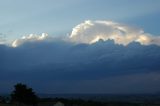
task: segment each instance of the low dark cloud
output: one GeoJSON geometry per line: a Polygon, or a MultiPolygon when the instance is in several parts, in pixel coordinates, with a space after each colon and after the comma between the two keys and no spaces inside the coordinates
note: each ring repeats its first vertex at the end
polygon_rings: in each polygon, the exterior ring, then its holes
{"type": "Polygon", "coordinates": [[[46,41],[36,42],[28,42],[21,45],[15,48],[9,47],[4,45],[0,45],[0,85],[1,87],[0,92],[9,92],[11,86],[18,82],[23,82],[28,84],[34,87],[38,92],[57,93],[151,93],[158,92],[160,87],[160,51],[160,47],[155,45],[151,45],[145,46],[135,42],[131,43],[126,46],[114,44],[112,40],[106,41],[100,41],[96,43],[92,44],[76,44],[62,41],[44,42],[46,41]]]}

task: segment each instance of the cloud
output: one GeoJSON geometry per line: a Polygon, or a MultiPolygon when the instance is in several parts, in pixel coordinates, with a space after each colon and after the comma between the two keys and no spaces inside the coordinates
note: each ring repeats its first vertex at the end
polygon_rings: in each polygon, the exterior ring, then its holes
{"type": "MultiPolygon", "coordinates": [[[[140,93],[149,92],[153,92],[158,91],[160,87],[159,84],[160,80],[158,76],[150,82],[148,82],[148,79],[144,79],[149,75],[151,79],[155,74],[151,76],[147,73],[155,73],[160,76],[160,47],[156,45],[148,45],[146,46],[136,42],[131,43],[126,46],[120,45],[115,44],[113,40],[101,41],[91,44],[79,44],[75,45],[75,43],[67,42],[63,41],[43,42],[38,43],[34,42],[25,45],[25,43],[19,47],[14,48],[0,45],[0,80],[0,86],[4,84],[1,82],[5,82],[11,85],[12,84],[18,82],[26,82],[37,87],[37,90],[45,91],[46,90],[43,86],[50,88],[50,93],[62,92],[70,92],[68,93],[79,92],[84,93],[91,92],[110,92],[114,93],[116,90],[114,89],[122,89],[118,93],[123,93],[127,92],[132,93],[137,93],[140,86],[140,90],[141,89],[154,85],[153,89],[146,89],[140,93]],[[123,76],[132,76],[137,75],[134,77],[130,80],[123,76]],[[133,87],[128,88],[128,84],[139,86],[135,88],[133,87]],[[109,85],[108,89],[100,89],[103,87],[107,88],[108,84],[109,85]],[[144,74],[142,80],[140,74],[144,74]],[[124,80],[117,80],[117,77],[124,80]],[[97,88],[102,90],[96,90],[96,88],[97,88]],[[90,84],[92,86],[86,86],[90,84]],[[75,84],[73,87],[73,83],[75,84]]],[[[7,89],[7,84],[5,88],[1,90],[7,89]]]]}
{"type": "Polygon", "coordinates": [[[152,73],[142,73],[126,75],[117,76],[111,77],[107,77],[103,79],[95,80],[85,80],[78,82],[80,83],[73,84],[76,86],[73,86],[72,90],[78,89],[81,90],[82,94],[84,92],[90,93],[94,93],[113,94],[122,94],[129,93],[127,94],[136,93],[153,93],[152,91],[158,92],[160,87],[158,83],[159,83],[160,79],[160,73],[154,72],[150,72],[152,73]],[[83,86],[83,88],[80,87],[83,86]]]}
{"type": "MultiPolygon", "coordinates": [[[[103,41],[110,40],[115,40],[113,41],[117,44],[127,45],[130,43],[134,42],[138,42],[143,45],[148,45],[152,44],[159,45],[160,47],[160,36],[154,36],[148,33],[146,33],[141,29],[137,28],[127,25],[111,21],[94,21],[88,20],[84,22],[79,24],[75,27],[73,29],[70,35],[68,36],[60,36],[55,38],[58,40],[65,41],[69,42],[80,43],[92,44],[100,40],[105,40],[103,41]]],[[[31,34],[26,36],[23,36],[22,38],[14,40],[12,44],[11,45],[12,47],[16,47],[21,45],[27,42],[30,42],[45,41],[49,39],[52,40],[50,36],[50,39],[47,33],[42,33],[42,35],[31,34]]]]}
{"type": "Polygon", "coordinates": [[[5,44],[5,40],[4,39],[0,37],[0,44],[5,44]]]}
{"type": "Polygon", "coordinates": [[[61,37],[57,39],[52,39],[48,42],[50,38],[47,34],[37,35],[32,34],[21,38],[14,41],[12,44],[13,47],[9,47],[4,45],[0,45],[0,86],[3,86],[2,92],[8,89],[8,85],[13,85],[18,82],[24,82],[34,86],[39,90],[43,92],[47,91],[49,89],[48,93],[55,93],[59,92],[64,93],[78,93],[76,92],[85,93],[109,93],[107,92],[116,93],[144,93],[148,92],[151,93],[158,92],[160,87],[159,83],[160,81],[159,74],[160,76],[160,54],[159,37],[157,37],[144,33],[144,31],[136,28],[129,27],[129,26],[109,21],[87,21],[79,25],[74,28],[71,34],[68,38],[61,37]],[[101,40],[97,42],[99,39],[103,39],[104,41],[101,40]],[[151,86],[153,88],[147,88],[151,86]],[[156,45],[149,45],[154,44],[156,45]]]}
{"type": "Polygon", "coordinates": [[[0,44],[5,44],[6,40],[6,36],[5,38],[6,34],[2,33],[0,33],[0,44]]]}
{"type": "Polygon", "coordinates": [[[73,28],[72,32],[71,33],[70,38],[72,42],[80,43],[84,43],[91,44],[96,42],[100,40],[101,39],[105,41],[109,39],[114,40],[116,44],[120,44],[127,45],[132,42],[138,42],[142,44],[142,45],[146,45],[153,44],[160,45],[160,36],[153,36],[149,34],[144,32],[143,30],[136,28],[123,24],[118,23],[111,21],[94,21],[88,20],[83,23],[80,24],[73,28]]]}
{"type": "Polygon", "coordinates": [[[12,47],[16,47],[23,44],[27,42],[34,42],[41,41],[47,39],[48,35],[49,34],[43,33],[42,34],[42,35],[31,34],[27,36],[23,36],[22,38],[14,40],[12,44],[12,47]]]}

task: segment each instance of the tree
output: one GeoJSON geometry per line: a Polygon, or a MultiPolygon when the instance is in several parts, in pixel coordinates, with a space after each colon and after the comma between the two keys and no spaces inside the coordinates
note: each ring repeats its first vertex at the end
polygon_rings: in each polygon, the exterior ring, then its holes
{"type": "Polygon", "coordinates": [[[5,103],[6,102],[5,97],[1,96],[0,97],[0,103],[5,103]]]}
{"type": "Polygon", "coordinates": [[[14,90],[11,94],[11,101],[19,104],[20,106],[20,104],[35,105],[37,104],[38,97],[35,95],[35,92],[33,92],[32,88],[28,88],[25,84],[19,83],[14,86],[14,90]]]}

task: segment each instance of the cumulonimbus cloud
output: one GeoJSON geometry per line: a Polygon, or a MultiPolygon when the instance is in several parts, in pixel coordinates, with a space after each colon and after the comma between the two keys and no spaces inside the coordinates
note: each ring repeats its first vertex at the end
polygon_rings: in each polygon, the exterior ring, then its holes
{"type": "Polygon", "coordinates": [[[138,42],[142,44],[142,45],[146,45],[153,44],[160,45],[160,37],[158,36],[153,36],[150,34],[144,32],[143,30],[136,28],[123,24],[118,23],[111,21],[94,21],[88,20],[83,23],[80,24],[73,28],[73,29],[70,36],[70,40],[73,42],[80,43],[84,43],[91,44],[96,42],[100,40],[101,39],[105,41],[109,39],[112,40],[117,44],[121,44],[126,45],[132,42],[138,42]]]}
{"type": "Polygon", "coordinates": [[[12,44],[12,47],[16,47],[24,43],[29,42],[40,41],[45,40],[48,36],[48,34],[46,33],[42,33],[41,35],[31,34],[27,36],[23,36],[22,38],[14,40],[12,44]]]}
{"type": "MultiPolygon", "coordinates": [[[[46,87],[58,91],[60,87],[65,88],[69,88],[71,93],[77,92],[94,93],[104,93],[108,92],[119,93],[154,93],[159,91],[160,86],[159,81],[160,83],[160,46],[155,46],[160,44],[160,38],[157,36],[153,36],[144,32],[143,30],[110,21],[85,21],[74,28],[70,36],[66,37],[60,37],[56,38],[50,37],[46,34],[38,35],[32,34],[23,37],[14,41],[12,45],[14,49],[7,46],[0,45],[0,65],[1,63],[0,72],[1,70],[0,79],[0,85],[4,91],[9,87],[7,86],[20,81],[23,82],[28,82],[36,86],[41,90],[45,90],[46,87]],[[126,45],[129,44],[127,47],[115,44],[111,40],[108,44],[108,42],[101,42],[89,45],[99,40],[100,39],[106,40],[111,39],[115,41],[115,43],[126,45]],[[50,87],[54,82],[61,85],[55,85],[52,87],[50,87]],[[27,45],[23,46],[23,44],[28,42],[32,42],[27,45]],[[86,44],[76,44],[71,42],[82,43],[88,43],[86,44]],[[73,82],[76,85],[73,89],[73,82]],[[23,47],[18,48],[21,44],[23,47]],[[152,85],[152,89],[148,88],[152,85]],[[151,44],[157,44],[155,45],[149,45],[151,44]],[[97,89],[101,89],[98,92],[97,89]],[[121,89],[118,92],[117,89],[121,89]],[[140,42],[140,44],[135,42],[140,42]],[[115,90],[112,88],[116,88],[115,90]],[[4,84],[7,83],[8,85],[4,84]]],[[[69,92],[65,89],[60,89],[69,92]]]]}
{"type": "MultiPolygon", "coordinates": [[[[82,43],[91,44],[96,42],[100,40],[105,40],[103,41],[110,40],[115,40],[113,41],[117,44],[127,45],[132,42],[138,42],[143,45],[147,45],[154,44],[160,46],[160,36],[153,36],[152,34],[146,33],[141,29],[137,28],[127,25],[110,21],[94,21],[88,20],[82,23],[81,23],[74,27],[70,35],[71,36],[61,37],[60,35],[59,39],[63,41],[78,43],[82,43]]],[[[31,34],[27,36],[23,36],[22,38],[14,40],[12,44],[12,47],[16,47],[24,43],[34,41],[41,41],[43,40],[50,39],[46,33],[42,33],[42,35],[39,35],[31,34]]]]}

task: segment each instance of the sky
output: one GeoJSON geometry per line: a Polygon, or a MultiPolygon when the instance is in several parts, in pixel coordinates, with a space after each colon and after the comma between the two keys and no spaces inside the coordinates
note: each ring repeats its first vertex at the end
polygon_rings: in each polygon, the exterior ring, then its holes
{"type": "Polygon", "coordinates": [[[65,35],[68,33],[71,33],[73,27],[74,27],[78,24],[86,20],[110,20],[124,23],[133,25],[137,27],[143,28],[146,31],[150,33],[155,33],[153,34],[158,35],[160,33],[158,28],[159,26],[158,22],[157,22],[160,16],[159,14],[160,10],[160,1],[158,0],[150,1],[152,0],[136,0],[133,2],[129,0],[122,0],[118,1],[108,0],[100,0],[102,1],[94,0],[40,0],[42,1],[36,0],[13,0],[15,1],[9,0],[1,0],[0,7],[0,14],[1,12],[0,19],[1,20],[0,27],[0,36],[8,40],[12,40],[18,37],[34,33],[35,34],[47,33],[51,35],[51,36],[56,35],[54,36],[65,35]],[[149,26],[152,25],[152,27],[149,26]]]}
{"type": "Polygon", "coordinates": [[[31,87],[37,92],[50,94],[59,93],[90,93],[125,94],[150,93],[155,94],[160,92],[160,29],[159,21],[160,17],[160,0],[99,0],[0,0],[0,81],[0,93],[10,93],[13,89],[13,85],[19,82],[25,83],[31,87]]]}

